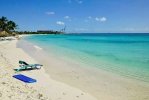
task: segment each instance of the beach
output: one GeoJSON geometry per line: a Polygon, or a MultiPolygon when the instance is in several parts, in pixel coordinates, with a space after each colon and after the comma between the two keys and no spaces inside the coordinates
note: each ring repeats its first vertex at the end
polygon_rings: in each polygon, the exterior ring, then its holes
{"type": "Polygon", "coordinates": [[[144,45],[148,45],[148,36],[140,34],[139,36],[123,34],[122,35],[112,34],[107,34],[107,36],[104,34],[81,34],[79,35],[75,34],[71,34],[67,35],[34,35],[26,37],[17,43],[17,46],[21,48],[31,56],[41,63],[45,65],[45,69],[48,74],[50,74],[51,78],[65,83],[78,88],[94,96],[98,99],[108,100],[106,99],[117,100],[121,99],[134,100],[132,99],[138,100],[148,98],[148,93],[149,89],[148,84],[148,65],[147,67],[148,62],[144,62],[148,59],[148,47],[144,45]],[[108,59],[98,59],[103,57],[108,59]],[[127,59],[130,62],[126,63],[127,59]],[[133,54],[129,54],[133,51],[133,54]],[[146,41],[145,43],[141,41],[146,41]],[[124,48],[127,47],[127,50],[124,48]],[[135,58],[137,57],[142,59],[135,58]],[[146,54],[145,56],[142,54],[146,54]],[[126,57],[125,59],[122,57],[126,57]],[[143,60],[143,64],[142,63],[143,60]]]}
{"type": "Polygon", "coordinates": [[[49,75],[45,73],[45,71],[44,67],[39,70],[34,70],[21,72],[15,73],[16,72],[12,69],[19,67],[18,62],[19,60],[23,60],[27,62],[34,63],[38,63],[20,48],[17,48],[16,44],[18,40],[13,40],[11,41],[1,41],[0,44],[0,70],[1,68],[0,75],[0,100],[97,100],[96,98],[85,92],[81,91],[81,90],[74,87],[68,85],[64,83],[51,79],[49,75]],[[15,75],[16,74],[21,74],[26,75],[33,78],[37,80],[37,82],[35,83],[27,84],[16,79],[11,76],[15,75]]]}
{"type": "Polygon", "coordinates": [[[58,0],[1,0],[0,3],[0,100],[149,100],[149,12],[149,0],[58,0]]]}
{"type": "Polygon", "coordinates": [[[149,100],[149,85],[148,83],[120,76],[111,72],[107,72],[107,71],[94,68],[86,67],[84,65],[69,59],[65,60],[61,58],[54,56],[54,54],[48,55],[48,60],[42,53],[42,49],[37,46],[33,46],[33,48],[30,48],[30,44],[19,42],[20,41],[16,40],[11,41],[1,41],[0,46],[0,61],[1,59],[0,66],[1,70],[0,74],[0,99],[11,100],[48,100],[149,100]],[[16,73],[13,69],[18,67],[18,60],[23,60],[29,63],[40,63],[44,65],[42,69],[36,70],[24,71],[16,73]],[[37,83],[27,84],[13,78],[12,76],[20,73],[31,77],[37,80],[37,83]],[[25,49],[19,48],[21,44],[25,49]],[[27,49],[28,50],[34,52],[27,53],[27,49]],[[33,59],[38,58],[40,59],[33,59]]]}

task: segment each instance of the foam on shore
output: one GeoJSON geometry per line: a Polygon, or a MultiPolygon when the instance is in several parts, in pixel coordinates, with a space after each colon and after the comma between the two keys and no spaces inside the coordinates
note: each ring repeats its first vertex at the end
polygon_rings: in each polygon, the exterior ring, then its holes
{"type": "Polygon", "coordinates": [[[42,48],[36,45],[33,46],[38,50],[42,50],[42,48]]]}

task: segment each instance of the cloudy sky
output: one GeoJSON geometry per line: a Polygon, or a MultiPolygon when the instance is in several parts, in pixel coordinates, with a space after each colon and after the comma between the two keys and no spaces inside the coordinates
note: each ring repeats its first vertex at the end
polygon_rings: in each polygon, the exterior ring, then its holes
{"type": "Polygon", "coordinates": [[[66,31],[69,32],[83,32],[87,33],[94,32],[101,32],[99,33],[108,32],[118,32],[116,33],[122,32],[126,33],[127,32],[149,32],[149,0],[0,0],[0,16],[5,16],[9,19],[13,20],[14,21],[19,25],[18,30],[23,30],[34,31],[42,29],[48,29],[59,30],[64,27],[66,26],[66,31]]]}

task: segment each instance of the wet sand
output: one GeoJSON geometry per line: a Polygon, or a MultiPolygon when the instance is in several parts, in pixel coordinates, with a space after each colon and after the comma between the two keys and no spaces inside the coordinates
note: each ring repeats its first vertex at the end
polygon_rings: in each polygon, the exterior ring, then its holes
{"type": "Polygon", "coordinates": [[[90,94],[97,98],[99,100],[148,100],[149,98],[149,94],[148,96],[149,90],[149,85],[147,82],[143,82],[139,80],[131,79],[127,77],[120,76],[111,72],[106,71],[94,68],[90,66],[88,66],[80,62],[76,62],[71,60],[72,59],[67,59],[64,57],[59,56],[55,56],[55,54],[48,54],[44,52],[41,48],[39,49],[37,48],[32,44],[24,42],[24,43],[20,42],[18,45],[19,48],[20,44],[21,43],[22,44],[21,48],[23,48],[25,52],[26,52],[31,56],[37,60],[37,61],[42,63],[45,65],[45,69],[47,73],[51,76],[52,79],[71,85],[73,87],[75,87],[81,89],[81,90],[90,94]],[[25,48],[29,47],[28,48],[28,49],[25,48]]]}

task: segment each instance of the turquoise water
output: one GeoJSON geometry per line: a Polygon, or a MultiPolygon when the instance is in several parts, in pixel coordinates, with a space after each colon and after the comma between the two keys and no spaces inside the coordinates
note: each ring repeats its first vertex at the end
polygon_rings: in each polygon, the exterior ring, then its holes
{"type": "Polygon", "coordinates": [[[87,66],[94,67],[104,70],[112,72],[122,76],[128,77],[139,80],[147,82],[149,82],[149,34],[114,34],[110,33],[112,34],[73,34],[53,35],[34,35],[27,37],[24,39],[38,46],[48,53],[50,53],[54,54],[59,57],[66,59],[70,59],[87,65],[87,66]]]}

